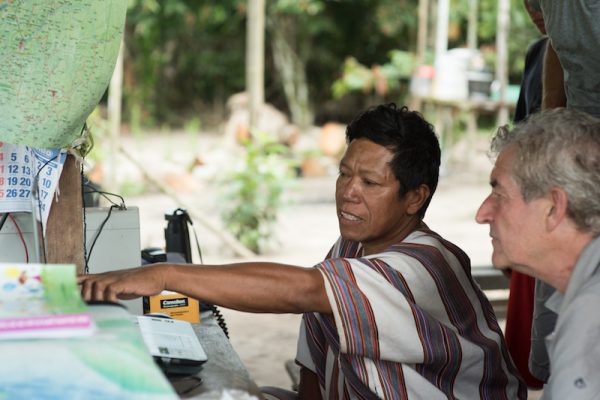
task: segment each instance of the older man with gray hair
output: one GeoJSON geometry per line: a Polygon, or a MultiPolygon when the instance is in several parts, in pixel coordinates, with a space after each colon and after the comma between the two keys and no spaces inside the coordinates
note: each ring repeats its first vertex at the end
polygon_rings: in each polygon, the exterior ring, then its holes
{"type": "Polygon", "coordinates": [[[584,113],[568,109],[558,108],[536,114],[510,131],[501,127],[491,144],[492,153],[497,156],[490,180],[492,191],[482,204],[476,215],[477,222],[489,224],[493,248],[492,260],[495,267],[502,269],[509,267],[543,280],[557,289],[545,305],[558,314],[556,329],[546,338],[551,364],[550,378],[544,389],[543,399],[600,399],[600,275],[600,145],[600,120],[584,113]]]}

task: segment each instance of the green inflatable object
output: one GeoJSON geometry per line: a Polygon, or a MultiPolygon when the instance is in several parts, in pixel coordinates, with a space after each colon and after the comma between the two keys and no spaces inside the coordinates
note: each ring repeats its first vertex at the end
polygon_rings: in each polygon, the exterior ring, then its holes
{"type": "Polygon", "coordinates": [[[36,0],[0,1],[0,98],[0,141],[42,148],[67,148],[80,134],[86,119],[98,103],[106,90],[115,66],[123,31],[128,1],[121,0],[36,0]]]}

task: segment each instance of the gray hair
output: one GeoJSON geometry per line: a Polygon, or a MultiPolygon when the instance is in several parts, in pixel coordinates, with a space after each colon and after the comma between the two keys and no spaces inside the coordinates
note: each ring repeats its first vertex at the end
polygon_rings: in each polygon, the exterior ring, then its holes
{"type": "Polygon", "coordinates": [[[597,237],[600,233],[600,120],[586,113],[564,108],[557,108],[535,114],[509,131],[506,127],[501,127],[491,142],[491,155],[497,155],[509,147],[517,149],[511,170],[512,176],[518,185],[525,202],[544,196],[552,187],[559,187],[566,192],[568,200],[567,214],[581,231],[590,233],[597,237]]]}

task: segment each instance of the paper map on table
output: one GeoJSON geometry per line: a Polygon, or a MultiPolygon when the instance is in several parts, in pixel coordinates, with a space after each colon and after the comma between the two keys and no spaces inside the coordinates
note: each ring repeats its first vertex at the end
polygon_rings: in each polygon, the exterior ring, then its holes
{"type": "Polygon", "coordinates": [[[0,265],[0,340],[9,339],[17,339],[84,336],[92,334],[95,329],[91,315],[81,297],[76,281],[75,266],[66,264],[28,264],[6,263],[0,265]]]}

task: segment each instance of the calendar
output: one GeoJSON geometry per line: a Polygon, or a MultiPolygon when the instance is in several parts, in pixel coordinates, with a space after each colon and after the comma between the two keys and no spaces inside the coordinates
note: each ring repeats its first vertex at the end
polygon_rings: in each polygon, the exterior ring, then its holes
{"type": "Polygon", "coordinates": [[[0,142],[0,213],[11,212],[31,212],[35,210],[37,219],[42,221],[45,229],[50,209],[67,153],[58,149],[42,149],[0,142]],[[32,190],[37,186],[37,192],[32,190]]]}

